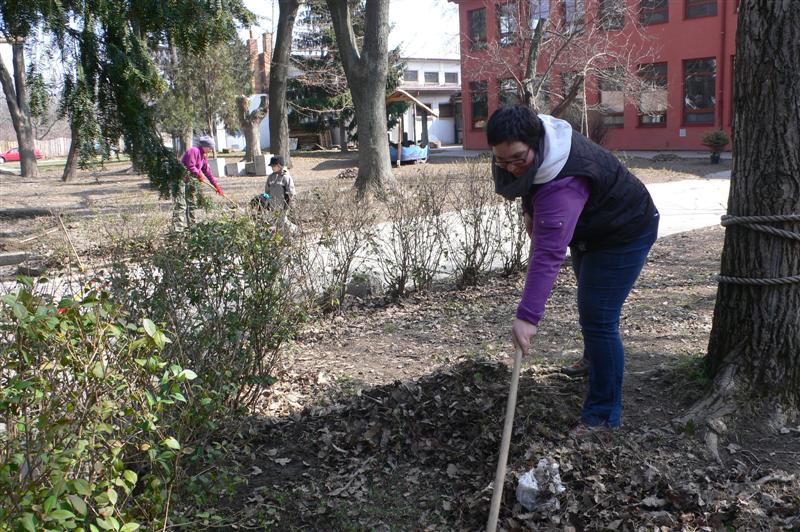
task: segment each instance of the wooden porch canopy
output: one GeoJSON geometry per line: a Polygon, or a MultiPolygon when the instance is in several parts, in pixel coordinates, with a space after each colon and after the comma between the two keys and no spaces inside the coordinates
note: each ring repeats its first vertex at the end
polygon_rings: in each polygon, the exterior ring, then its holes
{"type": "Polygon", "coordinates": [[[429,114],[438,118],[438,113],[430,108],[408,92],[402,89],[398,89],[393,93],[387,97],[386,102],[389,103],[401,101],[404,102],[410,102],[415,104],[425,110],[429,114]]]}
{"type": "MultiPolygon", "coordinates": [[[[401,102],[408,102],[419,107],[426,113],[438,118],[438,113],[426,105],[418,99],[403,89],[395,89],[397,90],[386,98],[386,103],[401,102]]],[[[398,135],[398,147],[397,164],[399,167],[401,160],[401,156],[404,127],[404,112],[400,117],[398,126],[399,130],[398,135]]],[[[427,143],[427,119],[423,119],[422,123],[423,133],[423,138],[427,143]]]]}

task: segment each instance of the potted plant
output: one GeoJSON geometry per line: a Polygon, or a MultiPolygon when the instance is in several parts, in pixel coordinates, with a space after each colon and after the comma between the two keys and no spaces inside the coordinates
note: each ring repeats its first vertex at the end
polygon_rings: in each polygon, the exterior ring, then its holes
{"type": "Polygon", "coordinates": [[[730,138],[723,130],[712,130],[703,134],[700,142],[711,150],[710,160],[711,164],[718,164],[720,161],[720,154],[730,142],[730,138]]]}

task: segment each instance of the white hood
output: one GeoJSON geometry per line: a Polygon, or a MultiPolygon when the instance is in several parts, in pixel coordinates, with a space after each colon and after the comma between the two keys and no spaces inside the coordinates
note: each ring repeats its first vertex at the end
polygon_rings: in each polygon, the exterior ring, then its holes
{"type": "Polygon", "coordinates": [[[542,162],[534,178],[534,184],[542,184],[553,180],[563,168],[570,153],[572,133],[572,129],[569,123],[563,120],[555,118],[549,115],[538,114],[543,123],[545,132],[544,149],[542,156],[542,162]]]}

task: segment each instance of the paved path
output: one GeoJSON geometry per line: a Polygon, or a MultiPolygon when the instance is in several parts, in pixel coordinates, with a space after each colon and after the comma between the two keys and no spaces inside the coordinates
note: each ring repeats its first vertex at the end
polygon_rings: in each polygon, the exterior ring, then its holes
{"type": "MultiPolygon", "coordinates": [[[[623,157],[637,157],[650,159],[660,154],[665,155],[675,155],[681,158],[692,159],[706,159],[710,156],[708,151],[674,151],[662,150],[658,151],[648,150],[623,150],[614,152],[623,157]]],[[[431,149],[429,157],[436,158],[440,157],[459,158],[470,158],[490,155],[488,150],[471,150],[463,149],[461,145],[453,145],[431,149]]],[[[720,154],[722,159],[731,159],[731,152],[724,152],[720,154]]]]}
{"type": "Polygon", "coordinates": [[[727,209],[729,186],[730,182],[726,179],[700,179],[651,184],[647,186],[661,215],[659,231],[659,237],[709,226],[718,225],[720,221],[720,217],[726,213],[727,209]]]}

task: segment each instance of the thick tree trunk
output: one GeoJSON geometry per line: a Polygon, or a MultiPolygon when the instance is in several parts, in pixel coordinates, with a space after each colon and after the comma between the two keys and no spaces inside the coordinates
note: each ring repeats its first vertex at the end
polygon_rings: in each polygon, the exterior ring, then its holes
{"type": "Polygon", "coordinates": [[[250,98],[241,94],[236,100],[238,119],[246,141],[245,160],[249,162],[253,161],[255,157],[262,154],[260,143],[260,126],[261,122],[268,111],[267,96],[261,96],[259,107],[249,112],[250,98]]]}
{"type": "Polygon", "coordinates": [[[276,33],[275,48],[272,58],[269,80],[269,107],[270,149],[272,153],[283,157],[287,167],[291,168],[291,162],[289,144],[288,111],[286,97],[286,93],[292,41],[292,33],[299,6],[299,0],[279,0],[279,15],[276,33]]]}
{"type": "MultiPolygon", "coordinates": [[[[800,214],[800,51],[800,10],[789,2],[742,2],[740,6],[736,50],[734,109],[733,167],[728,212],[732,217],[800,214]]],[[[767,413],[796,413],[800,403],[800,283],[760,286],[722,282],[719,287],[707,359],[709,372],[717,377],[735,375],[736,395],[750,401],[750,407],[767,407],[767,413]]],[[[774,279],[800,275],[800,241],[757,231],[736,223],[726,229],[721,265],[722,276],[753,279],[774,279]]],[[[769,225],[800,234],[800,222],[782,222],[769,225]]]]}
{"type": "Polygon", "coordinates": [[[65,166],[62,176],[62,182],[68,182],[75,178],[77,171],[80,139],[79,138],[79,132],[77,128],[73,126],[71,129],[71,141],[65,166]]]}
{"type": "Polygon", "coordinates": [[[344,69],[353,99],[357,124],[359,170],[355,185],[362,195],[370,188],[381,189],[384,183],[393,180],[390,161],[386,120],[386,85],[388,66],[389,0],[366,0],[365,32],[362,49],[358,50],[347,0],[326,0],[329,8],[344,69]]]}
{"type": "Polygon", "coordinates": [[[14,74],[13,80],[2,61],[0,61],[0,80],[16,134],[20,155],[21,175],[27,177],[38,177],[38,166],[35,156],[34,136],[26,85],[24,55],[24,39],[18,38],[12,41],[12,62],[14,74]]]}

